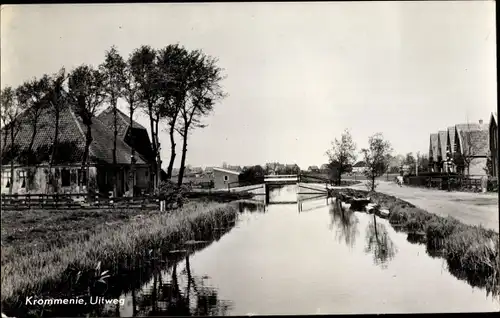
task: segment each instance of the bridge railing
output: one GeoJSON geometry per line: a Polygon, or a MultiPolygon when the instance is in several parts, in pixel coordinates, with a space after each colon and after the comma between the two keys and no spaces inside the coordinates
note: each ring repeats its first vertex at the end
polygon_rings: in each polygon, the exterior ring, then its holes
{"type": "Polygon", "coordinates": [[[273,179],[290,178],[296,178],[299,176],[297,175],[267,175],[263,177],[266,179],[273,179]]]}

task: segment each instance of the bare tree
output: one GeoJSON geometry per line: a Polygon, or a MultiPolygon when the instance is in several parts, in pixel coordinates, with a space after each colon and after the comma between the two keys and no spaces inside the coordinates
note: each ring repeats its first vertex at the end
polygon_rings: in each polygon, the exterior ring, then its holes
{"type": "Polygon", "coordinates": [[[86,128],[86,138],[85,147],[82,159],[82,169],[87,176],[87,184],[89,179],[88,172],[88,166],[87,161],[88,159],[90,146],[93,140],[91,126],[96,115],[105,98],[104,87],[104,75],[98,70],[94,69],[90,66],[86,65],[81,65],[74,70],[70,75],[68,84],[69,92],[69,96],[71,101],[75,107],[77,112],[86,128]]]}
{"type": "Polygon", "coordinates": [[[176,129],[183,139],[183,143],[180,168],[178,182],[178,186],[182,185],[187,149],[187,144],[189,133],[195,128],[202,128],[207,126],[201,123],[201,119],[212,111],[216,101],[223,99],[225,95],[219,83],[223,80],[222,72],[223,70],[217,66],[217,59],[211,57],[206,55],[200,50],[196,50],[189,53],[187,60],[187,65],[188,72],[186,88],[187,93],[180,109],[181,121],[176,129]]]}
{"type": "Polygon", "coordinates": [[[49,166],[47,178],[47,185],[54,181],[52,175],[52,167],[56,160],[58,155],[59,137],[60,119],[61,113],[66,106],[66,100],[64,96],[64,91],[63,86],[68,76],[64,68],[61,68],[58,72],[49,78],[49,92],[48,96],[49,114],[53,115],[54,121],[54,132],[53,143],[50,157],[49,162],[49,166]]]}
{"type": "Polygon", "coordinates": [[[127,61],[126,66],[124,71],[125,77],[123,97],[128,104],[129,116],[129,125],[131,153],[130,163],[131,163],[132,176],[131,181],[132,181],[131,188],[133,191],[135,187],[135,164],[136,160],[135,155],[135,143],[133,131],[133,118],[135,110],[139,107],[140,103],[139,89],[138,86],[139,85],[132,71],[132,67],[133,59],[132,61],[132,54],[127,61]]]}
{"type": "Polygon", "coordinates": [[[113,129],[114,133],[113,144],[113,195],[117,197],[117,154],[116,156],[117,146],[118,125],[117,118],[117,105],[118,99],[124,95],[125,81],[126,83],[125,74],[126,63],[117,50],[115,46],[112,46],[105,54],[105,62],[100,67],[104,82],[104,87],[105,100],[109,102],[113,110],[113,129]]]}
{"type": "Polygon", "coordinates": [[[349,168],[353,165],[356,158],[355,152],[356,150],[356,146],[348,129],[345,129],[341,136],[340,141],[336,138],[331,144],[331,148],[327,152],[329,159],[329,163],[330,169],[338,169],[337,175],[339,185],[341,182],[342,174],[348,172],[349,168]]]}
{"type": "Polygon", "coordinates": [[[153,163],[153,188],[157,189],[159,183],[161,167],[160,148],[158,134],[160,115],[157,109],[160,98],[159,90],[160,86],[160,75],[157,66],[157,52],[149,46],[143,45],[132,53],[130,61],[131,65],[131,69],[137,82],[141,104],[149,118],[152,138],[152,146],[155,159],[153,163]]]}
{"type": "Polygon", "coordinates": [[[17,152],[14,141],[20,129],[20,122],[19,118],[20,110],[19,102],[14,89],[9,86],[3,89],[0,93],[1,111],[1,118],[4,130],[6,130],[3,133],[10,136],[10,149],[5,148],[2,152],[2,159],[8,156],[10,163],[10,181],[9,194],[12,194],[12,190],[14,181],[14,161],[16,157],[16,152],[17,152]]]}
{"type": "Polygon", "coordinates": [[[368,185],[371,191],[375,191],[376,186],[375,179],[383,175],[387,170],[389,165],[390,157],[392,150],[390,143],[386,141],[381,133],[377,133],[369,137],[369,148],[365,149],[362,149],[362,151],[366,165],[366,169],[364,173],[369,180],[368,185]]]}
{"type": "Polygon", "coordinates": [[[177,45],[169,45],[158,52],[158,65],[161,78],[160,80],[162,101],[162,105],[161,110],[163,117],[167,119],[168,125],[168,131],[170,139],[171,153],[169,163],[167,170],[167,179],[170,180],[176,155],[175,149],[176,145],[174,135],[177,122],[182,105],[185,98],[187,87],[187,73],[186,71],[188,67],[186,61],[188,54],[186,49],[177,45]]]}
{"type": "Polygon", "coordinates": [[[28,165],[32,164],[33,154],[33,146],[37,131],[39,127],[39,122],[46,105],[46,99],[48,95],[50,81],[49,76],[45,75],[41,78],[24,82],[21,86],[17,88],[16,92],[21,108],[25,110],[24,115],[25,119],[31,127],[32,133],[26,154],[27,154],[26,163],[28,165]]]}

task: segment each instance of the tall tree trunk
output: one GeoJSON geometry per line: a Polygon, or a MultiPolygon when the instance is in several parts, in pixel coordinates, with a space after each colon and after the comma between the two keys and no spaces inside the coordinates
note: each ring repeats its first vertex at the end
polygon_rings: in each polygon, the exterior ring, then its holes
{"type": "Polygon", "coordinates": [[[116,99],[112,96],[113,110],[113,125],[114,129],[113,148],[113,197],[117,197],[117,165],[117,154],[116,156],[117,148],[117,137],[118,133],[117,120],[117,103],[116,99]]]}
{"type": "Polygon", "coordinates": [[[188,133],[187,129],[184,129],[183,138],[183,144],[181,158],[181,162],[179,171],[178,182],[178,186],[181,186],[183,181],[183,177],[185,169],[185,164],[187,149],[187,143],[188,133]]]}
{"type": "Polygon", "coordinates": [[[133,105],[131,102],[129,106],[130,108],[130,114],[129,121],[130,119],[129,126],[130,137],[131,153],[131,162],[132,180],[131,184],[132,196],[136,195],[135,194],[134,192],[135,186],[135,178],[136,174],[135,167],[135,150],[134,143],[135,143],[133,131],[133,116],[134,112],[133,105]]]}
{"type": "Polygon", "coordinates": [[[90,177],[89,172],[89,167],[87,163],[89,155],[90,146],[92,142],[91,126],[91,122],[85,125],[87,126],[86,137],[85,147],[82,160],[82,172],[86,175],[87,185],[87,192],[89,200],[89,203],[91,200],[91,190],[89,186],[90,177]]]}
{"type": "Polygon", "coordinates": [[[158,177],[156,174],[157,171],[156,166],[157,149],[156,144],[156,140],[154,128],[154,119],[152,111],[153,111],[151,103],[148,103],[148,109],[150,122],[150,126],[152,138],[152,147],[154,158],[152,162],[153,182],[153,189],[156,190],[158,182],[157,181],[158,177]]]}
{"type": "Polygon", "coordinates": [[[11,144],[10,142],[11,148],[10,168],[10,181],[9,194],[12,195],[14,182],[14,153],[15,149],[14,144],[14,130],[15,122],[14,124],[12,121],[10,130],[11,144]]]}
{"type": "Polygon", "coordinates": [[[161,181],[161,155],[160,150],[161,152],[161,146],[159,140],[159,133],[158,135],[159,127],[159,116],[157,113],[155,132],[156,143],[157,149],[157,163],[156,170],[158,181],[158,186],[160,185],[161,181]]]}
{"type": "MultiPolygon", "coordinates": [[[[48,185],[46,190],[48,190],[50,185],[51,181],[54,182],[52,168],[56,159],[55,159],[57,155],[58,141],[59,130],[60,116],[60,111],[56,109],[55,116],[55,129],[54,138],[51,155],[49,163],[49,168],[47,184],[48,185]]],[[[54,189],[52,189],[57,191],[57,187],[54,187],[54,189]]]]}
{"type": "Polygon", "coordinates": [[[375,191],[375,174],[372,174],[371,180],[372,182],[371,187],[371,191],[375,191]]]}
{"type": "Polygon", "coordinates": [[[175,161],[176,153],[175,149],[176,145],[174,137],[175,127],[175,119],[171,124],[169,131],[171,147],[171,154],[167,172],[167,179],[170,180],[172,176],[173,166],[173,165],[175,161]]]}

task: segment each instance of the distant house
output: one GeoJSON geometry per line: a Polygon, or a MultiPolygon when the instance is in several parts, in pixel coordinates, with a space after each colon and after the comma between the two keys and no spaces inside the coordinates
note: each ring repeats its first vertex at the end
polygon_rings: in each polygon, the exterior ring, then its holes
{"type": "Polygon", "coordinates": [[[455,151],[454,160],[457,166],[457,172],[464,174],[467,174],[472,177],[481,177],[486,175],[487,173],[485,169],[487,165],[487,160],[490,155],[489,129],[488,125],[484,125],[481,120],[478,124],[462,124],[456,125],[455,138],[455,151]],[[470,164],[467,168],[466,159],[470,160],[470,164]]]}
{"type": "Polygon", "coordinates": [[[447,171],[447,162],[446,164],[447,154],[446,152],[447,148],[447,130],[443,130],[445,131],[439,131],[438,134],[438,154],[437,159],[438,171],[442,172],[447,171]]]}
{"type": "MultiPolygon", "coordinates": [[[[213,173],[214,187],[217,189],[222,189],[227,188],[229,183],[235,183],[239,181],[239,177],[240,173],[241,172],[228,169],[218,168],[213,168],[213,173]]],[[[233,187],[238,185],[236,183],[233,187]]]]}
{"type": "Polygon", "coordinates": [[[237,165],[239,166],[228,165],[227,168],[227,169],[239,172],[243,171],[242,170],[241,166],[237,165]]]}
{"type": "Polygon", "coordinates": [[[203,173],[204,172],[202,167],[192,167],[189,172],[189,175],[196,178],[199,178],[203,173]]]}
{"type": "Polygon", "coordinates": [[[213,173],[214,169],[213,167],[205,167],[204,172],[204,174],[209,175],[213,173]]]}
{"type": "Polygon", "coordinates": [[[316,166],[309,166],[307,171],[309,172],[313,172],[316,173],[320,172],[320,169],[316,166]]]}
{"type": "Polygon", "coordinates": [[[429,169],[431,172],[435,172],[439,171],[438,160],[439,151],[438,142],[438,133],[433,133],[430,135],[429,152],[429,169]]]}
{"type": "MultiPolygon", "coordinates": [[[[456,133],[455,130],[455,126],[451,126],[453,127],[448,127],[447,132],[447,143],[446,150],[447,154],[450,158],[454,158],[455,142],[455,137],[456,133]]],[[[451,159],[447,166],[448,171],[451,172],[456,172],[456,168],[455,163],[451,159]]]]}
{"type": "Polygon", "coordinates": [[[286,164],[285,167],[285,172],[288,174],[296,174],[300,173],[300,167],[296,164],[286,164]]]}
{"type": "Polygon", "coordinates": [[[499,178],[499,160],[498,153],[499,155],[498,140],[498,121],[497,112],[493,112],[490,117],[489,130],[490,150],[492,165],[492,175],[499,178]]]}
{"type": "Polygon", "coordinates": [[[359,174],[364,172],[366,168],[367,167],[365,162],[364,161],[360,161],[356,163],[355,163],[352,168],[352,172],[355,173],[359,174]]]}
{"type": "MultiPolygon", "coordinates": [[[[147,133],[143,127],[136,123],[129,124],[120,119],[116,158],[118,173],[114,185],[112,175],[113,151],[113,130],[106,120],[107,116],[103,115],[93,119],[91,130],[92,136],[87,163],[88,169],[82,169],[81,164],[85,148],[86,136],[86,127],[77,112],[70,106],[66,104],[60,115],[57,154],[50,166],[55,126],[53,117],[48,110],[42,112],[35,137],[32,158],[29,167],[21,154],[27,150],[34,129],[25,117],[20,118],[21,126],[12,146],[8,138],[2,152],[1,181],[1,193],[21,194],[26,193],[90,193],[99,192],[107,195],[116,186],[118,196],[130,195],[133,183],[138,191],[148,191],[151,186],[151,163],[150,142],[147,133]],[[129,145],[136,140],[136,147],[135,165],[131,166],[131,157],[132,149],[129,145]],[[14,165],[14,183],[10,183],[11,175],[10,165],[11,161],[14,165]]],[[[2,135],[8,132],[2,128],[2,135]]]]}

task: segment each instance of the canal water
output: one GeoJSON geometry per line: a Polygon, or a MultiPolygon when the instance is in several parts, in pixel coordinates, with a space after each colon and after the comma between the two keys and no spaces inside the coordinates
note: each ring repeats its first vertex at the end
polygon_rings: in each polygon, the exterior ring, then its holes
{"type": "Polygon", "coordinates": [[[302,196],[297,204],[297,185],[272,190],[269,205],[258,208],[244,208],[234,229],[215,242],[171,267],[162,271],[139,289],[121,296],[125,301],[122,306],[112,306],[108,308],[109,315],[132,316],[171,315],[324,314],[472,312],[500,311],[498,299],[486,295],[484,290],[473,287],[449,274],[444,260],[428,256],[423,245],[408,243],[406,234],[395,232],[387,221],[367,214],[355,212],[343,212],[335,201],[311,194],[302,196]]]}

